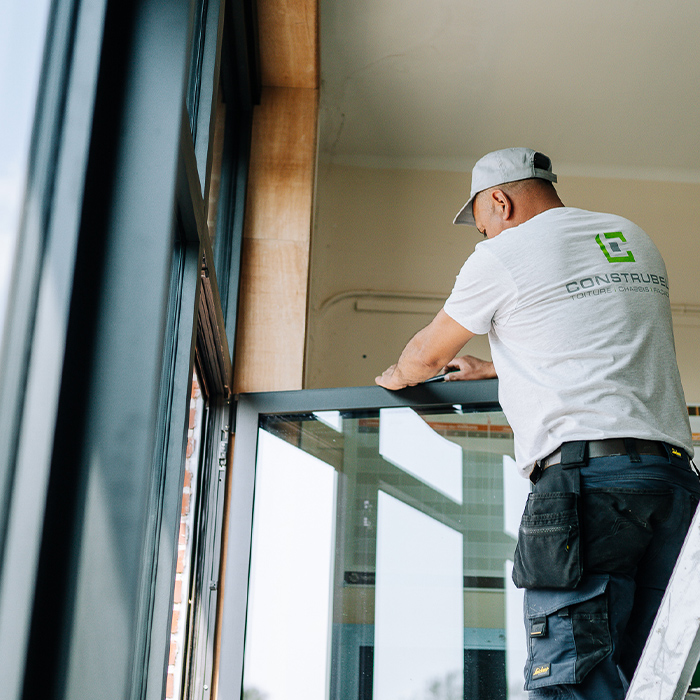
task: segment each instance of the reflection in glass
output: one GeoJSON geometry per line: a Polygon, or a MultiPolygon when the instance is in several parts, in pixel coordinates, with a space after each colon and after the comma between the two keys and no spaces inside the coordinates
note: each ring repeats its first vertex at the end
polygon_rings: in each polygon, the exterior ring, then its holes
{"type": "Polygon", "coordinates": [[[375,598],[374,671],[373,700],[401,700],[412,697],[429,698],[439,697],[448,700],[461,698],[463,694],[464,636],[462,552],[464,539],[461,534],[419,511],[380,491],[378,501],[377,554],[375,598]]]}
{"type": "MultiPolygon", "coordinates": [[[[507,641],[506,656],[506,671],[509,700],[526,700],[527,694],[523,687],[523,668],[522,659],[526,658],[527,650],[526,640],[523,630],[523,616],[524,592],[513,585],[512,578],[512,562],[507,559],[505,563],[506,601],[506,637],[507,641]]],[[[504,454],[503,461],[504,504],[504,531],[514,539],[517,539],[521,516],[530,490],[530,482],[520,477],[516,469],[515,460],[504,454]]]]}
{"type": "Polygon", "coordinates": [[[340,411],[320,411],[313,414],[316,418],[338,432],[342,433],[342,417],[340,411]]]}
{"type": "Polygon", "coordinates": [[[51,3],[47,0],[25,0],[21,2],[10,2],[0,3],[0,125],[0,152],[2,156],[0,160],[0,341],[3,328],[9,291],[11,269],[20,222],[30,153],[31,136],[45,40],[47,21],[51,3]]]}
{"type": "Polygon", "coordinates": [[[462,504],[462,451],[460,447],[439,435],[417,414],[411,408],[392,408],[380,410],[379,452],[386,459],[457,502],[462,504]]]}
{"type": "Polygon", "coordinates": [[[420,414],[410,409],[264,416],[261,421],[255,490],[253,547],[244,675],[246,700],[284,700],[318,698],[333,700],[509,700],[523,697],[524,635],[520,610],[514,613],[518,591],[509,592],[508,569],[515,545],[509,510],[523,510],[516,504],[529,485],[514,469],[512,432],[501,412],[469,413],[457,405],[440,414],[420,414]],[[518,668],[518,677],[510,689],[507,668],[518,668]]]}
{"type": "Polygon", "coordinates": [[[508,695],[509,700],[527,700],[528,694],[524,689],[523,676],[523,662],[527,654],[527,642],[524,631],[523,620],[524,591],[515,587],[512,581],[512,573],[513,565],[512,561],[506,560],[505,565],[506,597],[506,632],[507,638],[506,661],[506,671],[508,695]]]}
{"type": "Polygon", "coordinates": [[[205,401],[197,371],[194,370],[192,380],[184,480],[182,487],[182,494],[180,524],[178,540],[178,554],[174,589],[168,673],[165,696],[166,700],[180,700],[183,696],[184,678],[186,674],[185,665],[188,649],[192,642],[188,637],[188,624],[191,614],[190,602],[192,598],[193,554],[196,547],[196,515],[201,495],[198,488],[200,482],[199,475],[200,456],[203,436],[205,401]]]}
{"type": "Polygon", "coordinates": [[[249,700],[323,700],[328,697],[328,684],[333,536],[334,537],[336,474],[330,466],[264,431],[260,431],[256,472],[256,494],[253,525],[254,531],[245,665],[244,696],[249,700]]]}

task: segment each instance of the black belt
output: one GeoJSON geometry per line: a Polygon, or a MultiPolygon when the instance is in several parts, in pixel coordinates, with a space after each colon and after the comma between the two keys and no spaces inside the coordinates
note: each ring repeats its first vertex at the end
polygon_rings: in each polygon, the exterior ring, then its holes
{"type": "MultiPolygon", "coordinates": [[[[588,458],[602,457],[635,454],[640,454],[662,456],[668,456],[668,452],[663,443],[656,441],[642,440],[638,439],[612,438],[610,439],[588,441],[588,458]]],[[[561,462],[561,447],[540,461],[541,466],[543,469],[561,462]]],[[[684,451],[678,450],[680,456],[685,455],[684,451]]]]}
{"type": "MultiPolygon", "coordinates": [[[[689,464],[689,457],[684,450],[662,442],[629,438],[613,438],[609,439],[587,441],[587,457],[589,458],[629,455],[633,461],[639,461],[639,455],[652,455],[666,457],[675,456],[689,464]]],[[[562,451],[561,447],[536,463],[530,478],[535,482],[545,469],[562,461],[562,451]]]]}

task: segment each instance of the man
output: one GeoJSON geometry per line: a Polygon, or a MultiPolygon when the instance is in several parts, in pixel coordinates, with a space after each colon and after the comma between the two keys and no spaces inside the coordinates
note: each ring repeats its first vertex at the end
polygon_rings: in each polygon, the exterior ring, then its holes
{"type": "Polygon", "coordinates": [[[451,295],[435,319],[409,342],[397,362],[375,380],[389,390],[417,384],[444,368],[455,370],[446,380],[499,377],[499,399],[514,432],[517,467],[533,484],[521,525],[514,565],[514,582],[525,590],[525,623],[529,646],[524,685],[533,698],[623,699],[700,496],[700,483],[689,460],[693,453],[688,416],[675,357],[666,269],[658,250],[642,230],[624,218],[565,207],[552,184],[557,180],[548,157],[527,148],[514,148],[487,154],[473,168],[471,196],[454,221],[474,225],[488,239],[478,244],[460,272],[451,295]],[[467,356],[452,358],[475,334],[488,333],[494,363],[467,356]]]}

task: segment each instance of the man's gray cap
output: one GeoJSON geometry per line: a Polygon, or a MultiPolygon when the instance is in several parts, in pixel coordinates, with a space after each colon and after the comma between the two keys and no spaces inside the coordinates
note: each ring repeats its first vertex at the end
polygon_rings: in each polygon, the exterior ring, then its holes
{"type": "Polygon", "coordinates": [[[475,165],[472,171],[472,180],[470,198],[454,219],[454,224],[463,224],[476,225],[473,213],[473,200],[478,193],[495,186],[511,182],[534,178],[538,178],[557,183],[557,177],[552,171],[551,160],[543,154],[528,148],[510,148],[492,152],[482,157],[475,165]]]}

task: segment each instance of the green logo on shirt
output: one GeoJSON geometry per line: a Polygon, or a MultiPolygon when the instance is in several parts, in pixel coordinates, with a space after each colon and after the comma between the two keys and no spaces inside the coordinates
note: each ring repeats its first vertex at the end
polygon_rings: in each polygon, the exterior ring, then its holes
{"type": "Polygon", "coordinates": [[[625,250],[621,249],[619,241],[626,244],[626,240],[621,232],[612,232],[602,234],[606,241],[601,238],[601,234],[596,235],[596,241],[607,259],[609,263],[632,262],[636,262],[633,254],[629,249],[625,250]]]}

